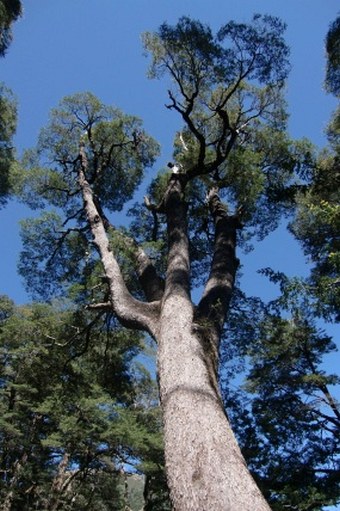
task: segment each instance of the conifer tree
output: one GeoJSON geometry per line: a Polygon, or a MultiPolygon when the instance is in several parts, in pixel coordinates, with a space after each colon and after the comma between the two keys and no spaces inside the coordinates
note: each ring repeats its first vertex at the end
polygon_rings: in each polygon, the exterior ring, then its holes
{"type": "MultiPolygon", "coordinates": [[[[37,304],[30,306],[15,307],[5,296],[1,298],[0,365],[0,425],[1,437],[0,460],[0,507],[1,511],[25,509],[120,510],[130,503],[130,493],[124,489],[125,479],[129,480],[128,470],[158,478],[156,463],[161,463],[161,457],[150,453],[161,451],[157,400],[152,397],[152,381],[146,372],[139,370],[134,361],[141,348],[140,336],[116,328],[110,319],[93,313],[91,318],[66,307],[37,304]]],[[[135,475],[139,493],[133,511],[137,511],[143,504],[143,476],[135,475]]]]}

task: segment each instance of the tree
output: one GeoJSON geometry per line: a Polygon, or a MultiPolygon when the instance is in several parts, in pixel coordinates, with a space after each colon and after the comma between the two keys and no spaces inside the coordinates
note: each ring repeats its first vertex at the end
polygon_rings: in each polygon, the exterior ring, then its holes
{"type": "Polygon", "coordinates": [[[182,17],[174,27],[164,23],[157,33],[144,35],[144,45],[152,58],[151,77],[169,75],[172,81],[168,108],[178,113],[184,125],[174,141],[174,162],[154,180],[145,201],[149,216],[135,207],[136,219],[130,234],[113,226],[107,214],[121,209],[141,180],[144,168],[153,163],[158,147],[143,130],[139,121],[103,105],[89,93],[65,98],[53,113],[48,127],[42,131],[36,151],[28,152],[25,159],[27,177],[23,185],[23,194],[36,207],[48,204],[60,209],[26,223],[24,231],[25,251],[22,256],[21,268],[30,288],[41,294],[64,292],[76,283],[79,291],[78,300],[91,300],[90,309],[110,309],[123,326],[149,333],[158,342],[158,370],[164,426],[166,470],[174,508],[181,511],[197,509],[232,510],[269,509],[248,471],[226,416],[218,388],[217,372],[219,346],[234,287],[237,268],[236,244],[256,235],[262,237],[277,225],[281,215],[287,211],[287,202],[279,200],[286,186],[292,186],[307,165],[310,152],[308,144],[291,141],[286,133],[286,117],[282,92],[288,69],[288,50],[283,40],[284,25],[275,17],[255,15],[251,24],[228,23],[215,35],[198,21],[182,17]],[[90,289],[84,275],[101,276],[93,246],[99,254],[104,274],[90,289]],[[196,306],[190,295],[194,285],[203,285],[203,294],[196,306]],[[139,285],[131,270],[133,264],[139,285]]]}
{"type": "MultiPolygon", "coordinates": [[[[235,332],[229,332],[228,341],[233,342],[233,336],[237,336],[237,356],[230,362],[227,374],[222,373],[221,383],[228,413],[242,451],[255,478],[274,511],[282,511],[287,508],[320,511],[327,505],[335,505],[339,502],[340,422],[340,412],[337,400],[332,394],[332,386],[339,384],[339,378],[333,374],[328,374],[323,364],[323,357],[334,352],[336,348],[330,337],[316,325],[315,298],[310,294],[309,287],[302,279],[289,279],[282,274],[266,269],[265,273],[274,282],[280,285],[281,295],[266,306],[258,300],[244,300],[242,311],[243,316],[235,326],[235,332]],[[236,373],[239,381],[241,369],[245,376],[243,384],[233,387],[229,385],[230,374],[236,373]],[[237,357],[241,361],[235,369],[237,357]]],[[[225,359],[229,356],[225,347],[221,353],[225,359]]]]}
{"type": "MultiPolygon", "coordinates": [[[[155,463],[162,460],[154,455],[161,447],[159,428],[158,407],[153,396],[153,386],[149,375],[136,365],[136,356],[142,349],[140,335],[128,333],[123,329],[117,329],[110,316],[96,313],[84,314],[72,307],[66,308],[65,303],[52,305],[40,304],[18,307],[5,297],[0,298],[0,408],[1,412],[0,427],[1,437],[0,460],[0,509],[4,511],[26,509],[121,510],[130,503],[130,495],[125,491],[126,465],[134,466],[134,473],[156,476],[155,463]]],[[[139,497],[137,511],[142,505],[143,478],[138,475],[139,497]]]]}
{"type": "Polygon", "coordinates": [[[327,62],[326,77],[325,81],[326,89],[333,94],[339,97],[340,89],[340,59],[339,55],[340,51],[340,16],[338,16],[336,20],[332,23],[327,34],[326,40],[327,62]]]}
{"type": "MultiPolygon", "coordinates": [[[[334,113],[327,129],[327,134],[329,145],[321,152],[311,175],[308,187],[297,195],[297,214],[290,226],[291,230],[302,246],[305,253],[313,263],[313,267],[309,281],[311,291],[319,300],[319,314],[328,319],[339,320],[339,307],[340,303],[339,284],[340,259],[338,234],[340,226],[339,188],[340,182],[340,108],[338,107],[334,113]]],[[[340,40],[340,17],[332,23],[326,38],[327,60],[327,70],[325,83],[327,89],[338,97],[340,90],[339,76],[340,70],[339,52],[340,40]]]]}

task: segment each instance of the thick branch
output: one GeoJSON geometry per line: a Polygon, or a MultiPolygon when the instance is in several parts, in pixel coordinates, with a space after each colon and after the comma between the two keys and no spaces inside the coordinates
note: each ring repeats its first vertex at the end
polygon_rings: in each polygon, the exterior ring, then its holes
{"type": "Polygon", "coordinates": [[[186,180],[185,176],[180,174],[173,174],[163,200],[164,209],[167,221],[168,243],[168,251],[167,274],[165,288],[165,298],[169,296],[181,296],[190,300],[190,269],[189,242],[187,232],[187,205],[184,199],[184,191],[186,180]]]}
{"type": "Polygon", "coordinates": [[[159,304],[155,302],[147,304],[135,299],[128,290],[123,279],[119,266],[110,248],[103,221],[95,204],[92,190],[85,176],[87,163],[85,151],[82,145],[80,149],[78,175],[79,184],[81,188],[85,210],[94,241],[100,255],[109,286],[110,294],[110,299],[113,310],[122,324],[128,327],[147,331],[153,336],[155,336],[156,328],[156,320],[159,304]]]}
{"type": "Polygon", "coordinates": [[[236,230],[242,227],[237,216],[228,216],[226,209],[221,202],[217,193],[217,189],[212,189],[208,195],[208,201],[211,213],[214,219],[215,225],[215,230],[214,253],[209,277],[196,312],[196,320],[201,324],[206,322],[208,327],[213,328],[216,343],[219,340],[225,319],[229,306],[234,284],[236,272],[239,262],[235,255],[236,245],[236,230]]]}
{"type": "Polygon", "coordinates": [[[93,197],[94,203],[97,209],[106,230],[110,228],[116,232],[123,239],[125,244],[133,252],[138,278],[146,297],[149,302],[161,300],[164,289],[164,282],[158,275],[153,263],[143,249],[137,243],[133,238],[121,232],[116,230],[102,210],[100,203],[96,197],[93,197]]]}

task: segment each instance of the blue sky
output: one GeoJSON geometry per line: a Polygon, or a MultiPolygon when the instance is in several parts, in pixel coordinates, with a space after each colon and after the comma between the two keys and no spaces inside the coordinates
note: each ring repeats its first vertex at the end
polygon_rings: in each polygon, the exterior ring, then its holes
{"type": "MultiPolygon", "coordinates": [[[[277,15],[288,24],[286,39],[291,48],[292,69],[287,88],[287,97],[290,115],[290,132],[295,137],[307,137],[320,146],[325,144],[324,131],[336,101],[323,91],[325,64],[324,39],[329,26],[338,14],[338,2],[334,0],[151,0],[56,0],[23,0],[24,15],[14,26],[14,40],[5,59],[0,60],[1,78],[16,94],[19,104],[19,123],[15,142],[19,152],[35,144],[40,128],[46,124],[49,112],[63,96],[85,90],[93,92],[105,103],[114,104],[126,112],[140,116],[144,121],[146,129],[162,144],[162,154],[156,166],[161,167],[169,160],[174,132],[180,126],[178,117],[163,106],[167,100],[165,83],[146,79],[147,60],[143,54],[140,35],[143,31],[156,29],[164,20],[174,24],[181,15],[189,15],[211,25],[214,30],[231,19],[247,22],[255,12],[277,15]]],[[[306,263],[296,243],[282,229],[262,243],[249,256],[240,255],[247,289],[251,293],[262,292],[270,297],[271,289],[255,271],[262,267],[271,266],[292,275],[306,272],[306,263]]],[[[16,270],[20,246],[18,220],[32,213],[25,208],[13,202],[1,211],[0,234],[3,241],[0,286],[0,292],[8,294],[19,303],[28,299],[16,270]]]]}

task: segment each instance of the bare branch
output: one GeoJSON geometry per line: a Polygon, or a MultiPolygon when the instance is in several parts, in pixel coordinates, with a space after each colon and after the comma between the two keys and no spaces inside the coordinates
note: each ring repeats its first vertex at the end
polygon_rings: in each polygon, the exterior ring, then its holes
{"type": "Polygon", "coordinates": [[[102,303],[99,303],[89,304],[84,308],[91,310],[99,310],[108,311],[112,310],[112,306],[111,302],[106,302],[102,303]]]}
{"type": "Polygon", "coordinates": [[[103,220],[96,206],[92,190],[85,176],[87,164],[87,160],[83,144],[80,147],[80,163],[78,171],[78,181],[82,191],[84,206],[95,245],[100,255],[109,286],[112,309],[121,323],[125,326],[136,329],[146,330],[154,337],[156,336],[157,322],[157,317],[159,306],[158,302],[146,303],[140,301],[136,299],[131,295],[126,286],[121,272],[118,263],[111,250],[107,236],[103,220]]]}

